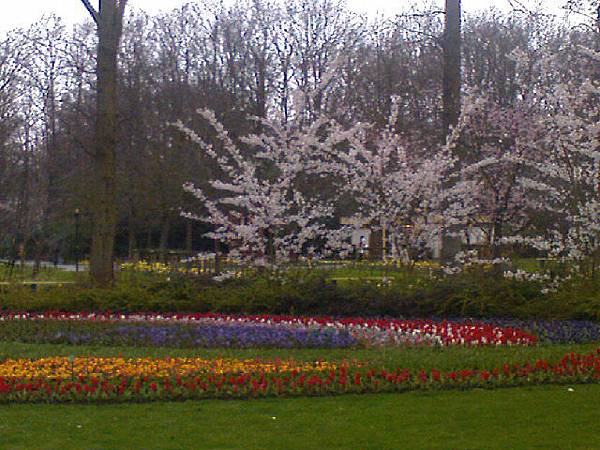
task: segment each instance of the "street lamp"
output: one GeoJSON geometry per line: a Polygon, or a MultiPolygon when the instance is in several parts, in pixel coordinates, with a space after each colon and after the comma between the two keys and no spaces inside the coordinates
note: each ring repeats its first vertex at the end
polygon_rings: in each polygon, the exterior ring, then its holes
{"type": "Polygon", "coordinates": [[[80,249],[80,211],[78,207],[74,212],[75,222],[75,257],[76,261],[75,262],[76,270],[77,274],[79,271],[80,249]]]}

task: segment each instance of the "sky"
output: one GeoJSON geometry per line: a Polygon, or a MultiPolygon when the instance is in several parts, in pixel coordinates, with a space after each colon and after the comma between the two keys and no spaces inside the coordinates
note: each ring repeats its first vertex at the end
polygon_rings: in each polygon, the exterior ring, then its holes
{"type": "MultiPolygon", "coordinates": [[[[0,18],[0,31],[4,32],[19,27],[27,26],[44,14],[55,13],[70,23],[82,21],[87,18],[87,14],[80,0],[18,0],[14,1],[5,1],[0,18]]],[[[359,12],[374,16],[378,13],[393,15],[401,11],[415,2],[407,0],[347,0],[349,7],[359,12]]],[[[191,0],[130,0],[131,7],[144,9],[149,12],[156,12],[173,8],[191,0]]],[[[463,0],[463,6],[466,12],[473,11],[477,9],[485,9],[494,6],[500,9],[508,9],[509,0],[463,0]]],[[[545,0],[549,8],[556,10],[559,0],[545,0]]],[[[97,5],[99,0],[91,0],[92,4],[97,5]]]]}

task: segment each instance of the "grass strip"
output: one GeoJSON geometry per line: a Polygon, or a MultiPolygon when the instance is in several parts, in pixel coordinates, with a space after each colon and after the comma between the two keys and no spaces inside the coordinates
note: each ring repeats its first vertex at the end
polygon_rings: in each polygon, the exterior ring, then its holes
{"type": "Polygon", "coordinates": [[[198,449],[446,449],[585,449],[600,448],[600,436],[597,432],[597,424],[600,419],[600,385],[587,385],[574,387],[556,386],[491,390],[421,392],[316,398],[270,399],[251,401],[211,401],[172,403],[86,405],[0,405],[0,439],[4,450],[33,448],[42,450],[149,448],[158,450],[191,448],[198,449]]]}

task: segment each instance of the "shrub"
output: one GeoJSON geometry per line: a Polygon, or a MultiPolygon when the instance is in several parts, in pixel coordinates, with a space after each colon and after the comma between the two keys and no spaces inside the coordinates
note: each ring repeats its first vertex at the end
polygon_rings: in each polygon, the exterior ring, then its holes
{"type": "Polygon", "coordinates": [[[326,271],[290,271],[283,273],[264,273],[250,279],[235,279],[219,284],[184,278],[155,280],[148,278],[143,280],[121,282],[113,290],[97,289],[82,286],[41,289],[36,292],[26,288],[11,288],[0,291],[0,309],[35,311],[57,310],[70,311],[129,311],[255,313],[360,316],[427,317],[433,316],[486,318],[491,317],[542,318],[600,320],[600,286],[598,282],[575,279],[563,285],[557,293],[541,295],[541,286],[535,282],[508,280],[490,273],[468,273],[437,279],[407,277],[382,286],[364,279],[337,284],[329,280],[326,271]]]}

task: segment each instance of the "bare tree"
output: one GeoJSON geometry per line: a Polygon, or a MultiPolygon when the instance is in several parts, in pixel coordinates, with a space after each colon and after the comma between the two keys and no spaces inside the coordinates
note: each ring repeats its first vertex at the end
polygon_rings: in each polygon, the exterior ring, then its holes
{"type": "Polygon", "coordinates": [[[461,48],[462,44],[461,33],[461,0],[446,0],[446,13],[445,30],[443,43],[444,57],[443,101],[444,103],[444,130],[446,131],[457,124],[460,113],[461,69],[461,48]]]}
{"type": "Polygon", "coordinates": [[[31,47],[28,42],[28,34],[23,32],[17,33],[12,32],[0,42],[0,231],[0,239],[9,251],[10,255],[15,255],[22,223],[20,219],[21,204],[19,195],[28,179],[28,155],[23,151],[19,141],[25,124],[23,115],[21,114],[23,101],[29,92],[24,87],[24,70],[31,61],[31,47]]]}
{"type": "Polygon", "coordinates": [[[123,21],[127,0],[99,0],[98,11],[93,7],[89,0],[81,0],[96,24],[98,37],[97,60],[96,125],[93,161],[97,179],[94,184],[95,190],[95,201],[93,207],[93,224],[90,269],[93,282],[99,286],[109,286],[114,282],[113,258],[117,216],[116,205],[116,150],[118,138],[118,98],[117,94],[118,82],[118,53],[123,27],[123,21]]]}

